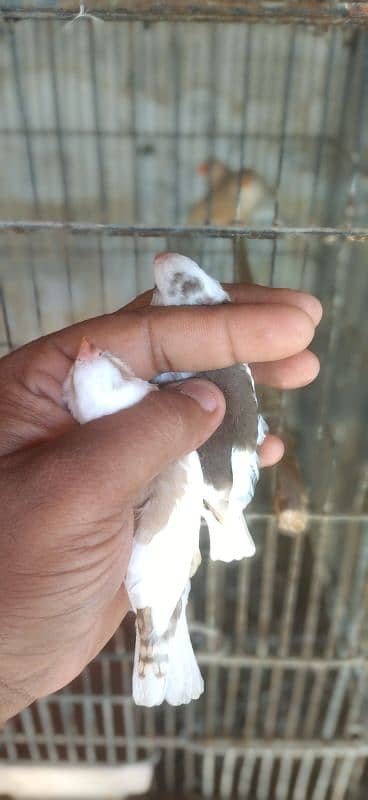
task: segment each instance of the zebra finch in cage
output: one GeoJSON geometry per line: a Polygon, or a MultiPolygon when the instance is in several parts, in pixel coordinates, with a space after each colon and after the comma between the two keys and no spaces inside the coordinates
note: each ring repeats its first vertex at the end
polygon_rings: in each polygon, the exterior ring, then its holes
{"type": "Polygon", "coordinates": [[[216,159],[211,159],[199,165],[197,172],[208,179],[208,193],[192,207],[187,222],[195,225],[204,224],[208,218],[214,224],[221,226],[236,223],[249,224],[257,210],[263,206],[267,207],[272,199],[272,190],[267,185],[261,176],[254,170],[246,168],[236,171],[232,170],[222,162],[216,159]]]}
{"type": "MultiPolygon", "coordinates": [[[[199,449],[204,481],[204,501],[202,514],[207,524],[210,538],[210,554],[212,559],[228,562],[251,556],[255,553],[254,543],[242,512],[252,500],[259,475],[259,461],[257,449],[264,439],[268,429],[265,421],[258,411],[258,404],[252,374],[248,364],[239,364],[223,369],[203,372],[198,375],[213,381],[223,392],[226,402],[226,411],[223,421],[215,433],[199,449]]],[[[153,305],[210,305],[230,302],[230,297],[218,281],[210,276],[189,258],[175,253],[162,253],[154,259],[155,289],[152,300],[153,305]]],[[[164,383],[193,376],[193,373],[166,373],[156,377],[156,383],[164,383]]]]}
{"type": "MultiPolygon", "coordinates": [[[[193,452],[169,466],[153,480],[137,500],[135,511],[136,527],[125,583],[131,605],[136,614],[136,639],[133,672],[133,697],[137,704],[147,706],[159,705],[165,700],[174,705],[184,704],[199,697],[203,690],[203,682],[190,640],[186,616],[186,609],[190,587],[190,579],[200,563],[199,534],[203,494],[203,482],[201,466],[197,453],[193,452]]],[[[64,397],[71,414],[81,424],[132,406],[151,392],[158,391],[157,387],[136,377],[128,366],[110,353],[102,351],[84,339],[64,385],[64,397]]]]}

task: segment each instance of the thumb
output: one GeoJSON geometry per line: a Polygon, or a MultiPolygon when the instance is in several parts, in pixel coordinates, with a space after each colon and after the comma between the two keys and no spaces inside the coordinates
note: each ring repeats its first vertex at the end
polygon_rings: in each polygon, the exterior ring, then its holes
{"type": "Polygon", "coordinates": [[[124,502],[133,501],[141,489],[145,486],[171,462],[196,449],[211,436],[222,420],[225,412],[225,400],[220,390],[208,380],[190,379],[170,387],[149,393],[140,403],[118,413],[95,420],[82,426],[76,426],[61,437],[45,446],[48,450],[46,462],[52,459],[51,465],[44,462],[46,474],[54,474],[57,465],[58,482],[65,499],[66,485],[69,502],[74,492],[76,502],[80,505],[86,500],[91,511],[96,504],[101,508],[101,501],[110,512],[121,509],[124,502]]]}

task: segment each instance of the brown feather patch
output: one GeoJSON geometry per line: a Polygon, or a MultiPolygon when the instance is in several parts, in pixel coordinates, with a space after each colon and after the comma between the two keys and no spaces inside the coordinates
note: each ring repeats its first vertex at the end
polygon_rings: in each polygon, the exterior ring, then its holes
{"type": "Polygon", "coordinates": [[[242,365],[235,366],[223,369],[199,373],[198,377],[206,378],[216,384],[224,394],[226,402],[226,412],[222,423],[209,440],[200,447],[199,454],[205,480],[213,484],[216,489],[230,488],[232,484],[231,454],[233,446],[252,451],[256,450],[258,431],[258,408],[251,381],[248,374],[242,365]]]}
{"type": "Polygon", "coordinates": [[[144,678],[149,668],[152,668],[154,673],[157,678],[163,678],[167,674],[168,656],[166,645],[175,634],[178,620],[182,611],[182,600],[181,598],[175,608],[170,620],[167,630],[160,636],[154,633],[152,617],[152,609],[148,606],[141,609],[137,609],[136,623],[140,638],[140,646],[138,660],[138,671],[139,677],[144,678]]]}

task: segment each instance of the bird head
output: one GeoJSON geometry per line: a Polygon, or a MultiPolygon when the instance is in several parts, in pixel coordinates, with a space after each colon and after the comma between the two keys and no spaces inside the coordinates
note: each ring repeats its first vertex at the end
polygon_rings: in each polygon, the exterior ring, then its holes
{"type": "Polygon", "coordinates": [[[177,253],[164,252],[157,255],[154,260],[154,272],[156,288],[153,299],[153,305],[210,305],[229,301],[229,297],[218,281],[207,274],[192,259],[177,253]]]}
{"type": "Polygon", "coordinates": [[[199,164],[197,168],[197,173],[202,176],[206,177],[207,176],[212,187],[214,188],[218,186],[230,173],[231,175],[231,171],[222,161],[212,158],[199,164]]]}
{"type": "Polygon", "coordinates": [[[140,395],[137,399],[141,399],[142,386],[147,384],[135,377],[130,367],[108,352],[101,349],[83,337],[75,361],[70,370],[64,385],[64,399],[73,416],[81,423],[115,412],[133,404],[132,395],[140,395]]]}

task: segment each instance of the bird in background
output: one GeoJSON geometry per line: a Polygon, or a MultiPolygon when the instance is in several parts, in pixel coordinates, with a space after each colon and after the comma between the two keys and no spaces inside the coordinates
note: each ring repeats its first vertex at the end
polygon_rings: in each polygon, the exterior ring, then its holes
{"type": "MultiPolygon", "coordinates": [[[[210,538],[210,555],[213,560],[231,561],[254,555],[255,546],[244,517],[243,511],[252,500],[259,475],[259,460],[257,449],[264,439],[268,429],[265,421],[259,413],[252,372],[247,364],[240,364],[223,369],[203,372],[195,374],[213,381],[223,392],[226,402],[226,412],[222,423],[212,436],[198,451],[203,471],[204,489],[204,501],[202,514],[207,524],[210,538]]],[[[161,253],[154,260],[155,289],[151,304],[161,306],[210,305],[230,302],[230,297],[218,281],[210,276],[191,259],[176,253],[161,253]]],[[[178,373],[170,372],[156,377],[154,381],[158,384],[191,377],[193,373],[178,373]]]]}
{"type": "MultiPolygon", "coordinates": [[[[186,615],[186,609],[190,588],[190,579],[200,563],[199,536],[203,495],[203,475],[198,454],[193,452],[171,464],[153,480],[137,499],[136,514],[136,528],[133,540],[132,551],[125,582],[131,605],[136,614],[136,639],[133,672],[133,698],[138,705],[155,706],[165,701],[176,706],[198,698],[203,691],[203,682],[190,640],[186,615]]],[[[158,390],[156,386],[136,377],[128,365],[112,354],[103,351],[83,338],[78,354],[64,384],[64,400],[74,418],[82,424],[129,407],[139,402],[149,393],[158,390]]]]}
{"type": "Polygon", "coordinates": [[[206,177],[209,189],[204,198],[196,203],[192,208],[187,220],[188,225],[195,225],[204,224],[209,220],[213,225],[224,226],[240,223],[247,226],[252,220],[254,213],[264,204],[269,204],[273,194],[272,190],[266,183],[259,173],[254,170],[246,168],[236,171],[232,170],[222,162],[216,159],[210,159],[198,165],[198,173],[206,177]]]}

